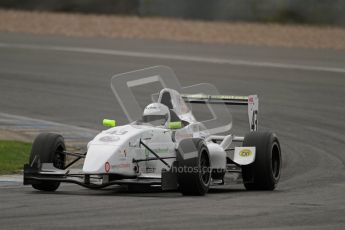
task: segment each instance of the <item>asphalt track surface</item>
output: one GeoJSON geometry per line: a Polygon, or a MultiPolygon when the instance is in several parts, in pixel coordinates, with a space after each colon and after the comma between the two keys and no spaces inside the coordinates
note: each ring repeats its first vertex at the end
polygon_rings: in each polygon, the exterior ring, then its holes
{"type": "MultiPolygon", "coordinates": [[[[124,115],[111,92],[109,85],[110,77],[114,74],[156,65],[172,66],[183,86],[203,82],[213,82],[222,94],[246,95],[256,93],[260,96],[260,130],[274,130],[280,138],[283,154],[283,168],[281,180],[277,190],[270,192],[246,192],[242,186],[235,185],[214,189],[205,197],[184,197],[175,192],[152,192],[130,193],[117,189],[108,189],[100,191],[90,190],[73,185],[64,185],[55,193],[38,192],[17,183],[5,183],[0,188],[0,229],[115,229],[272,229],[344,229],[345,223],[345,144],[345,90],[345,52],[329,50],[285,49],[278,48],[220,45],[137,40],[90,38],[73,38],[1,33],[0,41],[0,112],[100,130],[99,121],[105,117],[114,117],[121,123],[125,122],[124,115]]],[[[245,114],[234,109],[234,125],[240,132],[247,127],[245,114]]]]}

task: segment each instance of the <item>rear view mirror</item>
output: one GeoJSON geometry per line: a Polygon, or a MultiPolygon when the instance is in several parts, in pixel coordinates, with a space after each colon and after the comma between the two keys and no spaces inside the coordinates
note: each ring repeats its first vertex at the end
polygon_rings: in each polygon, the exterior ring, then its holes
{"type": "Polygon", "coordinates": [[[178,122],[169,122],[168,127],[170,129],[178,129],[182,128],[182,122],[180,121],[176,121],[178,122]]]}
{"type": "Polygon", "coordinates": [[[116,125],[116,121],[115,120],[107,119],[103,119],[103,123],[102,121],[103,126],[108,127],[115,127],[116,125]]]}

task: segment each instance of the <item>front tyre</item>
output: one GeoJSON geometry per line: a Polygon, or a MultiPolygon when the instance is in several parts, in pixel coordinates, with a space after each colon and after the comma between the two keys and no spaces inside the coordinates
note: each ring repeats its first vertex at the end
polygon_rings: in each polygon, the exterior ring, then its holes
{"type": "Polygon", "coordinates": [[[179,189],[183,195],[192,195],[201,196],[206,194],[209,188],[210,183],[211,179],[210,160],[208,149],[205,143],[200,139],[193,138],[189,139],[182,140],[179,144],[178,153],[177,151],[178,166],[177,170],[178,170],[177,176],[178,176],[179,189]]]}
{"type": "MultiPolygon", "coordinates": [[[[30,156],[29,163],[30,165],[36,162],[32,161],[38,161],[38,159],[40,163],[53,163],[53,167],[60,169],[64,169],[65,165],[65,155],[61,153],[66,150],[63,137],[60,135],[52,133],[40,133],[36,138],[33,143],[30,156]]],[[[59,186],[61,182],[51,181],[37,181],[31,185],[32,187],[38,190],[45,191],[55,191],[59,186]]]]}
{"type": "Polygon", "coordinates": [[[255,160],[251,165],[242,166],[242,171],[243,181],[244,185],[247,190],[274,190],[276,187],[279,181],[281,173],[282,158],[281,157],[281,150],[278,138],[274,133],[268,132],[251,132],[245,136],[243,146],[256,147],[256,153],[255,160]]]}

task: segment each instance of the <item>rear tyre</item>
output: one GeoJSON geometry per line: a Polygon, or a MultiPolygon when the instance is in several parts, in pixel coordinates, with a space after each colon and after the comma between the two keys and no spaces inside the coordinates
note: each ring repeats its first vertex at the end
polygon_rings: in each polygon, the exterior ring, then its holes
{"type": "Polygon", "coordinates": [[[201,196],[206,194],[209,188],[210,183],[211,179],[210,160],[208,149],[205,143],[200,139],[187,139],[180,142],[178,153],[178,169],[177,175],[179,187],[179,191],[184,195],[190,195],[201,196]],[[197,152],[197,156],[190,157],[191,153],[192,155],[197,152]]]}
{"type": "MultiPolygon", "coordinates": [[[[60,135],[52,133],[42,133],[37,136],[33,143],[29,160],[29,164],[34,164],[38,161],[41,163],[53,163],[54,167],[60,169],[64,169],[65,165],[65,155],[61,153],[65,150],[65,145],[63,137],[60,135]]],[[[38,181],[32,184],[32,186],[35,189],[43,191],[55,191],[59,186],[61,182],[51,181],[38,181]]]]}
{"type": "Polygon", "coordinates": [[[280,178],[282,161],[281,156],[281,150],[278,138],[274,133],[268,132],[251,132],[245,136],[243,146],[252,146],[256,147],[256,152],[255,161],[251,164],[246,166],[242,166],[242,173],[244,185],[247,190],[274,190],[276,187],[280,178]]]}

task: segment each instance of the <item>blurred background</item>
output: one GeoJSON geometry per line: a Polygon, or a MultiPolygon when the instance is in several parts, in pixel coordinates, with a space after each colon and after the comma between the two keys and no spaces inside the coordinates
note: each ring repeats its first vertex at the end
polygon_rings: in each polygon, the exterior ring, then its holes
{"type": "MultiPolygon", "coordinates": [[[[128,194],[98,192],[67,185],[55,195],[33,193],[31,188],[22,186],[22,176],[18,174],[16,183],[12,178],[0,179],[0,229],[42,229],[43,225],[52,228],[100,229],[117,227],[121,229],[165,229],[170,227],[185,229],[273,229],[344,229],[345,195],[345,121],[345,0],[0,0],[0,174],[19,173],[28,157],[30,145],[25,143],[21,156],[14,165],[11,157],[19,155],[13,146],[22,146],[21,141],[32,143],[37,134],[43,132],[55,132],[63,135],[69,148],[82,152],[86,145],[103,128],[101,121],[105,118],[116,119],[118,125],[127,124],[126,117],[110,88],[110,80],[113,75],[152,66],[165,65],[173,69],[182,86],[189,86],[205,82],[214,84],[220,93],[226,95],[260,95],[259,120],[259,130],[272,130],[278,134],[283,152],[283,172],[277,192],[245,192],[242,185],[217,189],[201,199],[181,197],[174,193],[128,194]]],[[[249,129],[246,107],[231,107],[235,135],[244,135],[249,129]]],[[[193,105],[193,114],[206,115],[207,110],[193,105]]]]}
{"type": "Polygon", "coordinates": [[[72,12],[104,14],[114,14],[144,16],[150,16],[169,17],[189,19],[214,20],[256,21],[263,22],[300,23],[345,25],[345,1],[341,0],[274,0],[207,0],[127,0],[30,0],[0,0],[0,8],[45,11],[72,12]]]}

